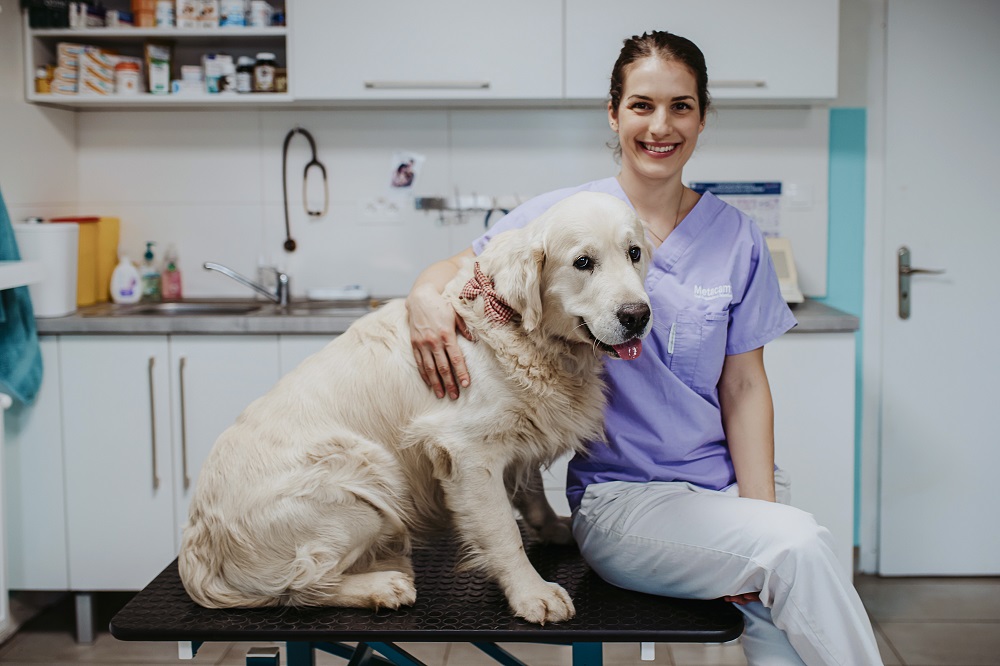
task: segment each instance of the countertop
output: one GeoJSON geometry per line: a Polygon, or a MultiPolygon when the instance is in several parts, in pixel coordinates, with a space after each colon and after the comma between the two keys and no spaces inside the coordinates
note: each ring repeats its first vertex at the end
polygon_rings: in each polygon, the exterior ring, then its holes
{"type": "MultiPolygon", "coordinates": [[[[40,335],[189,334],[256,334],[335,335],[344,332],[351,323],[373,309],[368,303],[336,307],[319,312],[303,311],[292,314],[279,314],[273,306],[264,306],[260,311],[244,315],[113,315],[115,306],[104,304],[79,309],[76,313],[65,317],[37,319],[37,329],[40,335]]],[[[842,332],[858,331],[860,321],[856,317],[808,298],[804,303],[793,306],[793,313],[800,324],[791,330],[791,334],[842,332]]]]}

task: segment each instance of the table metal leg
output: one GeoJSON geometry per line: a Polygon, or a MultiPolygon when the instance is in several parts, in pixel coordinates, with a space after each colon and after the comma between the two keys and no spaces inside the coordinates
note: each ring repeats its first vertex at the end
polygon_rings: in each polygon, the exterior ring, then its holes
{"type": "Polygon", "coordinates": [[[310,642],[291,642],[286,642],[286,655],[288,666],[315,666],[315,660],[313,646],[310,642]]]}
{"type": "Polygon", "coordinates": [[[603,666],[603,643],[598,642],[596,643],[572,643],[572,662],[573,666],[603,666]]]}
{"type": "Polygon", "coordinates": [[[77,643],[86,644],[90,644],[95,641],[94,624],[94,601],[92,593],[80,592],[76,592],[75,599],[76,639],[77,643]]]}

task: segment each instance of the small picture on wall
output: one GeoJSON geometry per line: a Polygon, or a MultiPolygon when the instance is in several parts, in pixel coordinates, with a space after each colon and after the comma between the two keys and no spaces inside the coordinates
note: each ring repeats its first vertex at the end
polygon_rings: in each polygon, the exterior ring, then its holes
{"type": "Polygon", "coordinates": [[[410,188],[414,183],[422,165],[425,160],[424,156],[419,154],[405,151],[398,151],[393,154],[392,161],[392,166],[390,178],[390,184],[392,188],[410,188]]]}

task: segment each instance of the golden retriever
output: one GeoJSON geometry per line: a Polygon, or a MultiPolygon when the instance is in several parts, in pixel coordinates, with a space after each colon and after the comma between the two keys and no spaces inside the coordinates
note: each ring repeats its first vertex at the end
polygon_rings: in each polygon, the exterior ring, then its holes
{"type": "Polygon", "coordinates": [[[603,435],[604,384],[600,374],[605,357],[635,358],[652,324],[644,282],[650,248],[640,221],[626,204],[610,195],[587,192],[569,196],[523,228],[499,234],[474,261],[463,267],[444,292],[477,340],[459,339],[473,380],[456,401],[437,399],[420,380],[411,346],[404,301],[395,300],[363,318],[253,402],[217,440],[200,474],[179,556],[180,577],[193,600],[205,607],[249,607],[295,605],[394,608],[415,603],[416,593],[409,555],[412,542],[444,528],[453,528],[473,564],[497,581],[515,614],[537,624],[572,619],[575,607],[563,588],[542,579],[526,558],[511,502],[543,537],[568,540],[568,530],[548,505],[538,484],[538,467],[603,435]]]}

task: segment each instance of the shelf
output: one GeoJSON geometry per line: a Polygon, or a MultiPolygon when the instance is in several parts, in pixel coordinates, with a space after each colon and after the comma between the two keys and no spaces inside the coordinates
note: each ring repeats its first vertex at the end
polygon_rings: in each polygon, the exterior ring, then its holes
{"type": "Polygon", "coordinates": [[[27,98],[28,102],[66,109],[102,109],[100,110],[155,108],[167,107],[172,108],[194,107],[201,108],[224,108],[231,107],[250,108],[258,106],[287,105],[293,100],[292,95],[285,93],[215,94],[193,95],[155,95],[147,93],[133,96],[103,95],[85,96],[42,94],[32,93],[27,98]]]}
{"type": "Polygon", "coordinates": [[[48,39],[67,39],[81,41],[96,39],[129,41],[139,38],[179,38],[188,39],[193,38],[220,39],[273,38],[287,37],[287,27],[265,27],[261,28],[245,27],[206,28],[194,29],[166,28],[129,28],[98,28],[76,29],[63,28],[51,29],[30,29],[29,37],[48,39]]]}

